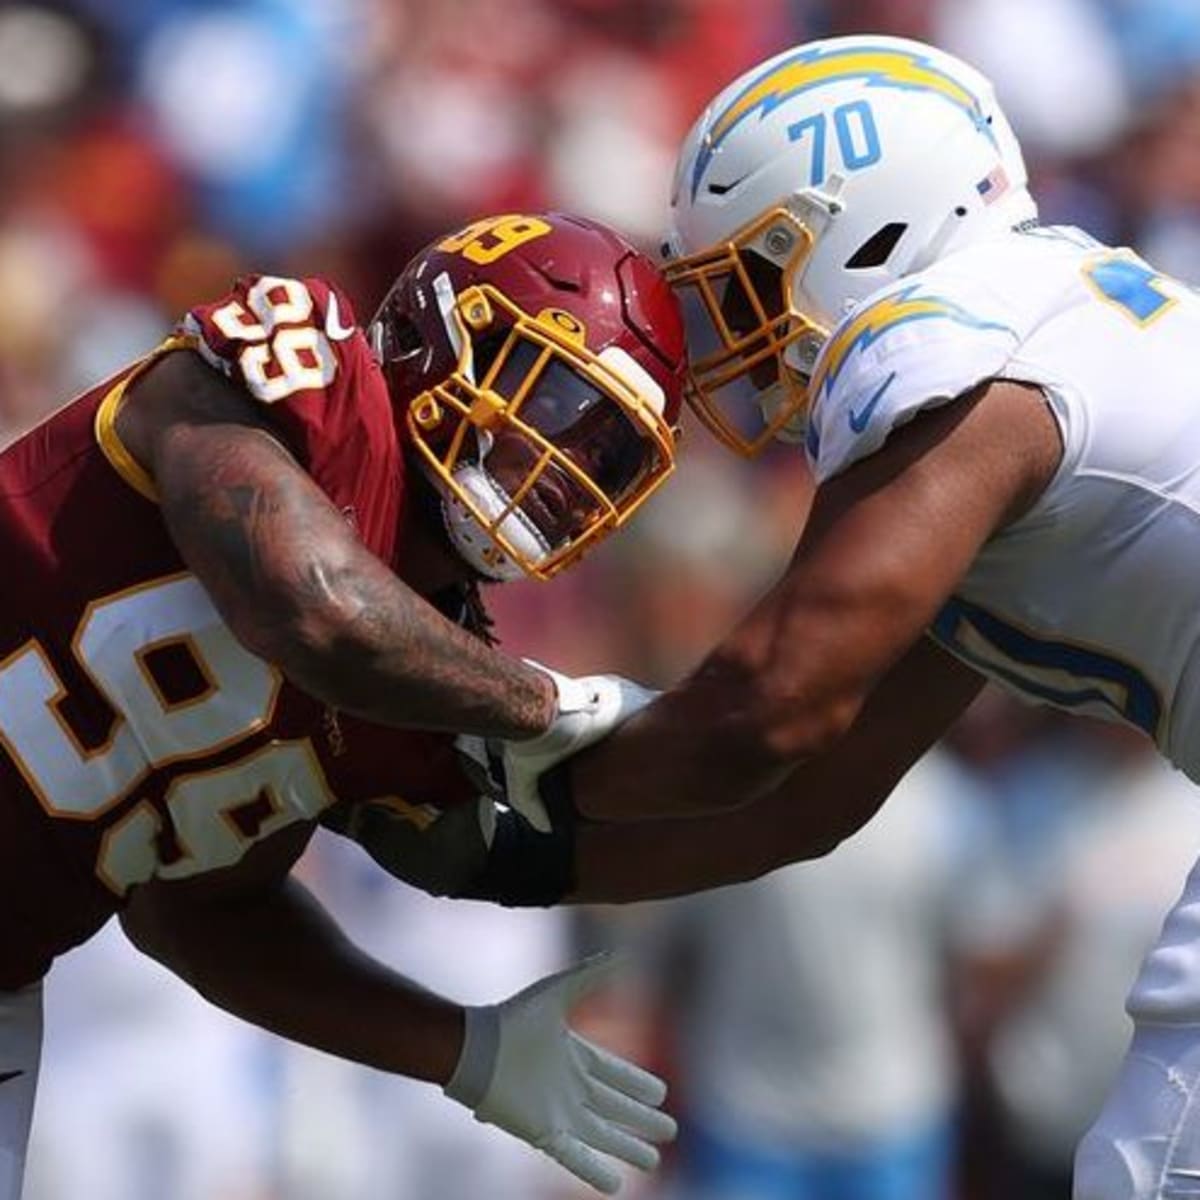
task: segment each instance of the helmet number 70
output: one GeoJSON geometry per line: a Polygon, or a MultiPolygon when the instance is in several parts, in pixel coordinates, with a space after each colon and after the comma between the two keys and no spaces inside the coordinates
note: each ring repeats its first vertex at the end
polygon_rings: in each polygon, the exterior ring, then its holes
{"type": "MultiPolygon", "coordinates": [[[[877,128],[870,104],[863,99],[844,104],[833,110],[832,116],[841,161],[846,171],[854,171],[878,162],[882,156],[877,128]]],[[[820,186],[825,180],[827,169],[827,114],[822,111],[789,125],[787,132],[791,141],[798,142],[811,132],[812,148],[810,186],[820,186]]]]}

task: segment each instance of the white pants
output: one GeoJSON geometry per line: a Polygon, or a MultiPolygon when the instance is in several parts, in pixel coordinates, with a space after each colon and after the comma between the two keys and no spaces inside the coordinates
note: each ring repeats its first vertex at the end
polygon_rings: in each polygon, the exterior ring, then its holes
{"type": "Polygon", "coordinates": [[[1133,1039],[1113,1089],[1099,1117],[1078,1146],[1075,1161],[1073,1200],[1200,1200],[1200,863],[1191,870],[1182,894],[1166,918],[1160,938],[1145,960],[1126,1003],[1135,1027],[1133,1039]]]}
{"type": "Polygon", "coordinates": [[[1076,1153],[1073,1200],[1200,1200],[1200,1025],[1171,1027],[1146,1025],[1137,1029],[1116,1084],[1098,1120],[1081,1141],[1076,1153]]]}
{"type": "Polygon", "coordinates": [[[38,983],[16,992],[0,994],[0,1200],[20,1200],[27,1148],[36,1091],[42,1039],[42,984],[38,983]]]}

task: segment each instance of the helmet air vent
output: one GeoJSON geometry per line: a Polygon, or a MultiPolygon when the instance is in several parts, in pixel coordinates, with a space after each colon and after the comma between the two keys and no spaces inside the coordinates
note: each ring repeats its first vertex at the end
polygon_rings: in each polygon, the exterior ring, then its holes
{"type": "Polygon", "coordinates": [[[864,242],[845,263],[846,270],[858,270],[882,266],[888,259],[906,230],[907,224],[894,222],[881,227],[864,242]]]}

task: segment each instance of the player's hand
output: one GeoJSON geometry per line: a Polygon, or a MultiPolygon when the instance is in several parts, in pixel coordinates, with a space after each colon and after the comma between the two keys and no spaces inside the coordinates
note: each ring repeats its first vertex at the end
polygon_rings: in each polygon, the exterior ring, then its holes
{"type": "Polygon", "coordinates": [[[622,1177],[611,1160],[618,1159],[648,1172],[660,1163],[656,1145],[675,1137],[676,1121],[660,1109],[668,1089],[660,1078],[577,1035],[567,1024],[568,1010],[611,971],[614,959],[601,954],[560,973],[541,980],[499,1005],[466,1009],[466,1034],[461,1058],[444,1092],[473,1111],[477,1120],[497,1126],[535,1146],[585,1182],[608,1195],[618,1191],[622,1177]]]}
{"type": "Polygon", "coordinates": [[[550,832],[551,823],[538,789],[539,778],[554,765],[601,739],[654,700],[660,693],[617,675],[601,674],[571,678],[530,660],[533,666],[549,675],[555,684],[558,703],[556,717],[547,731],[533,739],[501,742],[506,802],[541,832],[550,832]]]}

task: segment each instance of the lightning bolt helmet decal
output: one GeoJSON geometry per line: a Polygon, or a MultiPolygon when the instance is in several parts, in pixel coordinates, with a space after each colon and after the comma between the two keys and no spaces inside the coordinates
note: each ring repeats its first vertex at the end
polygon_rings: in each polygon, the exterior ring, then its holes
{"type": "Polygon", "coordinates": [[[721,144],[737,126],[757,113],[760,119],[795,97],[822,86],[854,79],[863,81],[867,86],[928,92],[957,107],[978,130],[995,142],[978,97],[921,53],[883,46],[876,47],[857,45],[846,47],[817,45],[802,49],[770,65],[761,75],[751,80],[712,121],[695,162],[691,182],[692,197],[696,196],[705,173],[721,144]]]}

